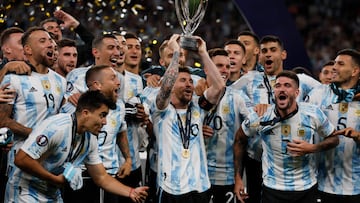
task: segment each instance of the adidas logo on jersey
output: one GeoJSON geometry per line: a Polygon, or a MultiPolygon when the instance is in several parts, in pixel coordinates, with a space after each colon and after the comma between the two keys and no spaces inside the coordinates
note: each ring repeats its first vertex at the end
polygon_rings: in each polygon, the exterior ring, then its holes
{"type": "Polygon", "coordinates": [[[258,85],[257,88],[264,89],[262,88],[266,88],[265,87],[262,83],[258,85]]]}
{"type": "Polygon", "coordinates": [[[330,105],[325,108],[325,109],[329,110],[333,110],[333,108],[331,104],[330,105]]]}
{"type": "Polygon", "coordinates": [[[37,92],[38,90],[36,88],[32,87],[31,88],[29,91],[30,92],[37,92]]]}
{"type": "Polygon", "coordinates": [[[67,152],[67,147],[66,147],[61,150],[63,152],[67,152]]]}

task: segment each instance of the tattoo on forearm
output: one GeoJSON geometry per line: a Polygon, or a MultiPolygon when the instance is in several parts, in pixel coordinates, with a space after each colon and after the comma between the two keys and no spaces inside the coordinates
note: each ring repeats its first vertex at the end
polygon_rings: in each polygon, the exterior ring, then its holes
{"type": "Polygon", "coordinates": [[[178,76],[178,72],[179,62],[178,64],[179,58],[179,52],[175,51],[171,62],[165,73],[163,77],[162,83],[159,94],[158,94],[156,99],[156,103],[158,107],[162,107],[167,104],[164,103],[169,99],[173,87],[178,76]]]}

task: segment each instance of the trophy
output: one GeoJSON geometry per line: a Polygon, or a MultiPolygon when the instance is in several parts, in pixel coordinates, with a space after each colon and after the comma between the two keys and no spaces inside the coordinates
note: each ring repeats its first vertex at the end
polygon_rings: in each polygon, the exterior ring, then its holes
{"type": "Polygon", "coordinates": [[[205,12],[208,2],[208,0],[175,0],[175,8],[177,17],[179,21],[179,23],[183,31],[183,33],[180,39],[180,46],[185,49],[188,50],[197,51],[197,40],[191,36],[198,27],[205,14],[205,12]]]}

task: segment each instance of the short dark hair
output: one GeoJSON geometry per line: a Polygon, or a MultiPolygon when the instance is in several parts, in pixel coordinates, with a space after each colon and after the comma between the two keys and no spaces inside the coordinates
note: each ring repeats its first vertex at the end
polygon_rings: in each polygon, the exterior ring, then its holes
{"type": "Polygon", "coordinates": [[[273,42],[278,43],[282,50],[283,48],[284,50],[284,45],[280,38],[278,36],[272,35],[266,35],[262,37],[260,41],[260,44],[268,43],[269,42],[273,42]]]}
{"type": "Polygon", "coordinates": [[[322,72],[324,67],[327,66],[334,66],[335,62],[332,60],[325,62],[321,67],[320,72],[322,72]]]}
{"type": "Polygon", "coordinates": [[[234,39],[232,39],[230,40],[226,42],[225,41],[224,47],[227,45],[236,44],[234,45],[239,45],[242,49],[245,55],[246,51],[245,46],[241,41],[234,39]]]}
{"type": "Polygon", "coordinates": [[[179,67],[178,71],[179,70],[178,72],[181,73],[179,72],[187,73],[191,74],[191,72],[189,68],[185,66],[181,66],[183,67],[179,67]]]}
{"type": "Polygon", "coordinates": [[[258,47],[260,43],[260,41],[258,35],[257,36],[254,32],[247,30],[243,31],[241,31],[238,35],[238,37],[243,36],[251,36],[254,40],[257,45],[258,47]]]}
{"type": "Polygon", "coordinates": [[[276,80],[277,79],[281,77],[286,77],[291,79],[294,80],[298,88],[299,86],[299,79],[295,72],[287,70],[285,70],[281,72],[276,76],[276,80]]]}
{"type": "Polygon", "coordinates": [[[210,49],[208,52],[208,53],[211,59],[212,58],[216,56],[220,56],[218,55],[223,56],[228,56],[228,53],[222,48],[212,48],[214,49],[210,49]]]}
{"type": "Polygon", "coordinates": [[[95,90],[97,91],[88,91],[82,94],[79,99],[78,102],[78,104],[76,108],[76,112],[80,112],[85,109],[87,109],[92,112],[100,108],[103,104],[107,106],[110,109],[114,109],[116,108],[116,104],[112,101],[104,96],[99,90],[95,90]]]}
{"type": "Polygon", "coordinates": [[[90,86],[90,83],[94,82],[92,81],[98,80],[98,77],[96,76],[99,76],[101,71],[105,69],[112,67],[108,65],[97,65],[95,66],[94,66],[87,70],[85,77],[85,80],[88,87],[90,86]]]}
{"type": "Polygon", "coordinates": [[[127,39],[136,39],[140,41],[141,43],[141,40],[135,33],[131,32],[127,32],[124,34],[124,38],[127,39]]]}
{"type": "Polygon", "coordinates": [[[63,48],[64,47],[76,47],[76,43],[75,40],[70,39],[66,38],[63,38],[63,39],[57,42],[58,48],[59,49],[63,48]]]}
{"type": "Polygon", "coordinates": [[[22,28],[16,27],[12,27],[5,29],[2,33],[1,31],[0,40],[0,47],[2,47],[4,43],[8,41],[10,37],[11,34],[18,33],[24,33],[24,30],[20,29],[22,28]]]}
{"type": "Polygon", "coordinates": [[[360,66],[360,52],[354,49],[352,49],[346,48],[348,49],[343,49],[338,52],[337,55],[337,56],[340,55],[347,55],[352,57],[352,59],[357,66],[360,66]]]}
{"type": "Polygon", "coordinates": [[[33,32],[41,30],[39,31],[43,31],[48,33],[43,27],[35,26],[34,26],[26,30],[21,39],[21,42],[24,47],[27,44],[29,37],[33,32]]]}
{"type": "Polygon", "coordinates": [[[311,77],[313,77],[312,73],[311,72],[311,71],[306,68],[301,66],[298,66],[290,70],[296,73],[297,74],[305,74],[311,77]]]}
{"type": "Polygon", "coordinates": [[[58,20],[55,18],[49,18],[42,20],[39,25],[39,26],[43,27],[44,25],[45,24],[49,22],[54,22],[58,24],[59,24],[59,20],[58,20]]]}
{"type": "Polygon", "coordinates": [[[117,40],[116,36],[110,32],[104,32],[100,34],[93,39],[92,44],[92,48],[98,48],[101,43],[102,45],[103,39],[108,38],[112,38],[116,40],[117,40]]]}

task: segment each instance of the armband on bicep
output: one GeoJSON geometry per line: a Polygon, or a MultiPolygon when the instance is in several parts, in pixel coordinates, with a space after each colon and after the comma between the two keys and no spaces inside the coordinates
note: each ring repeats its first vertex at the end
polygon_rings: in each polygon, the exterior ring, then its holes
{"type": "Polygon", "coordinates": [[[207,111],[208,111],[215,105],[211,103],[206,99],[204,95],[200,96],[200,97],[198,101],[198,103],[200,107],[201,108],[207,111]]]}

